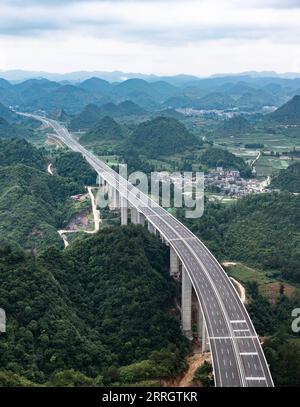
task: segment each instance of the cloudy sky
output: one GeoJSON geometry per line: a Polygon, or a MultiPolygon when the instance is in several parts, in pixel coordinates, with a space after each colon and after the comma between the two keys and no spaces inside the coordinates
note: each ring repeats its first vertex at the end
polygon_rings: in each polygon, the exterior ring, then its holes
{"type": "Polygon", "coordinates": [[[186,73],[200,75],[207,75],[219,72],[238,72],[252,70],[275,70],[279,72],[300,72],[300,0],[97,0],[0,0],[0,70],[16,69],[43,70],[50,72],[67,72],[81,70],[93,70],[137,72],[163,74],[186,73]]]}

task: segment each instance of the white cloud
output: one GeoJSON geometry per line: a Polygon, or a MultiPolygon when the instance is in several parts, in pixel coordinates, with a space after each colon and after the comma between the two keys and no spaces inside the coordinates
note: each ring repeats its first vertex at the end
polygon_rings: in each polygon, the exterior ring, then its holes
{"type": "Polygon", "coordinates": [[[112,0],[94,1],[72,0],[61,2],[28,0],[24,8],[24,2],[17,0],[2,0],[0,8],[0,69],[13,68],[21,68],[61,72],[80,69],[97,70],[120,70],[162,73],[173,73],[184,72],[198,74],[206,74],[219,71],[233,71],[256,69],[275,69],[279,71],[292,70],[294,55],[299,55],[297,42],[300,35],[300,1],[286,0],[283,7],[282,2],[274,0],[259,1],[253,0],[244,1],[238,0],[162,0],[148,1],[112,0]]]}

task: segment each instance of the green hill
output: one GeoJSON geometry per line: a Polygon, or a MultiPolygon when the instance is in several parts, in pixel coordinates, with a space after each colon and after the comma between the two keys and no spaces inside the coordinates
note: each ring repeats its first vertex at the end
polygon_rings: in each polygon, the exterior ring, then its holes
{"type": "Polygon", "coordinates": [[[58,155],[53,162],[55,173],[62,177],[71,178],[75,182],[86,185],[95,185],[97,176],[97,174],[91,167],[83,157],[81,153],[66,150],[63,151],[59,151],[58,155]]]}
{"type": "Polygon", "coordinates": [[[17,121],[18,117],[19,118],[21,117],[19,116],[7,107],[1,103],[0,104],[0,117],[8,121],[9,122],[13,122],[17,121]]]}
{"type": "Polygon", "coordinates": [[[0,145],[0,155],[1,159],[0,174],[0,232],[1,238],[17,244],[34,252],[41,250],[51,244],[61,247],[61,240],[56,230],[65,225],[69,218],[72,210],[72,204],[68,196],[85,191],[82,184],[75,183],[69,179],[56,176],[51,176],[41,170],[45,168],[45,159],[39,151],[23,140],[1,140],[0,145]]]}
{"type": "Polygon", "coordinates": [[[227,95],[218,92],[214,92],[206,95],[200,99],[194,101],[194,105],[193,107],[200,109],[205,109],[209,110],[216,109],[224,109],[233,107],[236,105],[234,99],[227,95]]]}
{"type": "Polygon", "coordinates": [[[265,106],[272,106],[280,104],[280,99],[276,96],[275,96],[268,92],[262,89],[252,89],[242,94],[242,96],[237,100],[236,105],[242,109],[249,110],[255,110],[260,109],[265,106]]]}
{"type": "Polygon", "coordinates": [[[30,122],[30,119],[22,120],[21,119],[20,124],[10,123],[7,120],[0,117],[0,138],[6,139],[15,138],[30,138],[30,136],[32,136],[34,126],[36,126],[36,123],[34,123],[30,122]]]}
{"type": "Polygon", "coordinates": [[[93,93],[101,94],[105,94],[109,92],[111,90],[112,86],[110,83],[102,79],[96,77],[92,77],[84,81],[79,84],[79,87],[93,93]]]}
{"type": "Polygon", "coordinates": [[[270,120],[274,121],[281,124],[290,125],[300,125],[300,96],[296,94],[292,99],[272,113],[268,116],[270,120]]]}
{"type": "Polygon", "coordinates": [[[7,138],[18,137],[18,133],[17,129],[6,120],[4,118],[0,117],[0,137],[3,138],[7,138]]]}
{"type": "Polygon", "coordinates": [[[17,243],[24,248],[32,250],[35,252],[52,244],[61,247],[61,241],[57,231],[67,221],[71,203],[67,200],[69,196],[84,191],[83,187],[73,183],[70,183],[68,179],[57,177],[53,177],[45,173],[28,166],[20,165],[7,166],[0,167],[0,233],[6,240],[17,243]]]}
{"type": "Polygon", "coordinates": [[[222,167],[225,169],[229,169],[236,170],[240,171],[241,176],[246,177],[251,177],[251,168],[246,164],[242,158],[238,157],[226,150],[221,149],[217,148],[209,148],[202,154],[200,159],[202,164],[203,164],[210,168],[222,167]]]}
{"type": "Polygon", "coordinates": [[[279,172],[279,174],[275,176],[272,180],[271,187],[274,188],[279,189],[283,191],[287,191],[295,193],[300,193],[300,162],[296,162],[296,163],[290,166],[286,169],[279,172]]]}
{"type": "Polygon", "coordinates": [[[36,149],[33,145],[22,139],[12,139],[8,140],[0,139],[0,166],[7,166],[17,164],[21,164],[33,167],[40,170],[44,170],[46,167],[46,161],[44,156],[41,150],[36,149]]]}
{"type": "Polygon", "coordinates": [[[138,117],[147,115],[147,111],[141,107],[137,104],[129,100],[120,103],[117,107],[117,109],[114,116],[117,117],[122,118],[134,116],[134,117],[138,117]]]}
{"type": "Polygon", "coordinates": [[[81,130],[91,129],[102,117],[109,116],[113,118],[122,119],[139,117],[147,115],[146,111],[136,104],[130,101],[125,101],[117,105],[113,103],[108,103],[102,106],[98,106],[91,104],[85,107],[82,112],[81,112],[71,120],[70,125],[71,130],[81,130]]]}
{"type": "Polygon", "coordinates": [[[177,120],[183,120],[186,118],[185,115],[175,110],[176,109],[168,108],[170,109],[165,109],[157,112],[154,116],[155,117],[166,117],[173,118],[177,120]]]}
{"type": "Polygon", "coordinates": [[[92,127],[92,129],[85,134],[80,138],[80,142],[85,143],[89,143],[97,141],[104,141],[119,140],[123,138],[123,132],[121,127],[115,120],[108,116],[105,116],[92,127]]]}
{"type": "Polygon", "coordinates": [[[84,89],[82,89],[73,85],[64,85],[43,94],[39,94],[39,96],[31,102],[31,107],[37,109],[53,110],[54,109],[65,109],[69,113],[77,113],[83,107],[81,106],[87,105],[96,101],[97,97],[84,89]]]}
{"type": "Polygon", "coordinates": [[[167,155],[183,152],[189,148],[201,145],[201,142],[192,134],[186,129],[184,125],[175,119],[171,118],[159,117],[152,120],[147,121],[140,124],[133,133],[129,141],[129,150],[150,157],[154,158],[158,156],[167,155]]]}
{"type": "Polygon", "coordinates": [[[93,126],[99,119],[101,112],[100,114],[101,111],[99,107],[93,104],[89,104],[76,116],[72,119],[69,126],[71,130],[74,130],[87,129],[93,126]]]}
{"type": "Polygon", "coordinates": [[[252,129],[252,127],[248,120],[246,119],[242,116],[235,116],[231,118],[226,120],[225,120],[218,126],[217,131],[218,134],[228,136],[238,136],[243,135],[249,133],[252,129]]]}
{"type": "Polygon", "coordinates": [[[140,227],[129,226],[108,229],[72,245],[64,252],[51,247],[37,259],[4,245],[0,245],[0,307],[4,308],[8,316],[7,333],[0,336],[0,383],[32,382],[54,386],[98,386],[116,384],[122,385],[148,380],[177,376],[185,367],[184,358],[187,348],[186,340],[181,335],[178,322],[171,312],[175,290],[168,274],[168,252],[160,242],[140,227]],[[12,375],[22,376],[23,380],[12,375]]]}

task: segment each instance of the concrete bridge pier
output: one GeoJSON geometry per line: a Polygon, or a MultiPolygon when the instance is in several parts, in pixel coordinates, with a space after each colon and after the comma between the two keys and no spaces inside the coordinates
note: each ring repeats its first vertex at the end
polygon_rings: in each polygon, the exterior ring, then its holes
{"type": "Polygon", "coordinates": [[[146,218],[144,214],[140,212],[138,212],[138,224],[143,225],[141,226],[145,226],[145,224],[146,218]]]}
{"type": "Polygon", "coordinates": [[[132,207],[130,210],[131,218],[131,223],[136,225],[137,223],[138,225],[138,210],[136,208],[132,207]]]}
{"type": "Polygon", "coordinates": [[[175,251],[171,246],[170,249],[170,275],[176,277],[179,275],[179,259],[175,251]]]}
{"type": "Polygon", "coordinates": [[[182,329],[184,334],[188,339],[192,340],[192,284],[189,276],[187,272],[185,267],[183,265],[182,270],[182,292],[181,307],[182,329]]]}
{"type": "Polygon", "coordinates": [[[127,198],[121,197],[120,204],[121,202],[121,225],[127,225],[128,223],[128,203],[126,199],[127,198]]]}
{"type": "Polygon", "coordinates": [[[209,346],[207,342],[207,338],[206,331],[205,323],[202,311],[199,303],[198,305],[198,316],[197,323],[198,339],[201,345],[201,347],[202,353],[207,352],[205,351],[209,350],[209,346]]]}
{"type": "Polygon", "coordinates": [[[104,183],[104,181],[101,175],[98,173],[97,178],[96,184],[100,185],[98,186],[101,187],[102,187],[104,183]]]}
{"type": "Polygon", "coordinates": [[[154,226],[149,222],[148,223],[148,231],[152,234],[156,235],[156,230],[154,226]]]}
{"type": "Polygon", "coordinates": [[[120,207],[120,195],[118,190],[114,188],[113,187],[112,196],[112,207],[115,209],[119,209],[120,207]]]}
{"type": "Polygon", "coordinates": [[[107,187],[107,192],[108,196],[109,204],[111,204],[112,192],[112,188],[110,184],[108,184],[107,187]]]}

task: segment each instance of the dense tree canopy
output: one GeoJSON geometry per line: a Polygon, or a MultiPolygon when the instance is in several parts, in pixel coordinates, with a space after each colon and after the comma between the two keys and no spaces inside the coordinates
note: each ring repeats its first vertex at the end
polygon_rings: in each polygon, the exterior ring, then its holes
{"type": "Polygon", "coordinates": [[[71,151],[67,151],[63,150],[65,151],[59,153],[55,158],[53,164],[56,172],[59,176],[69,178],[74,182],[80,183],[86,185],[94,185],[96,182],[97,174],[91,167],[83,157],[81,153],[71,151]]]}
{"type": "Polygon", "coordinates": [[[0,258],[0,306],[6,310],[8,320],[7,333],[0,336],[0,359],[1,369],[21,376],[36,383],[54,382],[59,383],[83,381],[75,372],[94,379],[101,376],[107,384],[112,381],[131,382],[177,374],[184,366],[182,358],[187,345],[180,333],[178,321],[168,312],[172,305],[174,290],[168,274],[168,253],[162,244],[142,228],[133,226],[107,229],[94,236],[76,243],[64,252],[51,247],[38,258],[33,258],[6,245],[1,245],[0,258]],[[143,363],[145,368],[141,369],[137,366],[118,369],[133,363],[143,363]]]}
{"type": "Polygon", "coordinates": [[[187,131],[184,125],[175,119],[164,117],[159,117],[152,120],[141,123],[135,130],[130,138],[128,150],[133,151],[146,156],[154,158],[158,156],[168,155],[176,153],[182,152],[191,147],[201,146],[201,141],[197,139],[194,135],[187,131]]]}
{"type": "Polygon", "coordinates": [[[285,170],[280,171],[272,180],[271,187],[273,188],[277,188],[283,191],[287,191],[295,193],[300,193],[300,163],[296,161],[296,163],[290,166],[285,170]]]}

